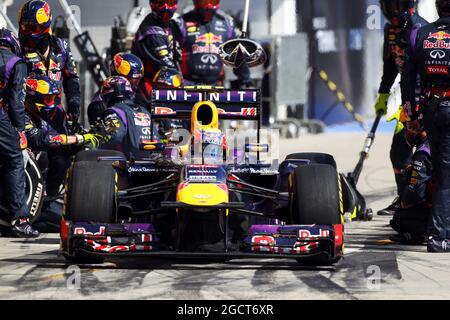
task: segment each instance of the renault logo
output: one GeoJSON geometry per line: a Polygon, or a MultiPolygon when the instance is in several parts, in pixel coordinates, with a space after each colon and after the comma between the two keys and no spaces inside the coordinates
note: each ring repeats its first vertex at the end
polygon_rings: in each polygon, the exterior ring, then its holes
{"type": "Polygon", "coordinates": [[[446,55],[446,53],[442,50],[433,50],[432,52],[431,50],[430,56],[434,59],[443,59],[446,55]]]}

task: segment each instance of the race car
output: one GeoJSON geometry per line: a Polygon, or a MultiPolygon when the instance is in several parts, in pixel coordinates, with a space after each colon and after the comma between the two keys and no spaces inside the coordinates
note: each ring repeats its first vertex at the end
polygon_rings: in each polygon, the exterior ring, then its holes
{"type": "Polygon", "coordinates": [[[65,195],[65,213],[61,226],[61,252],[67,259],[77,262],[100,262],[112,257],[152,257],[218,259],[226,260],[244,258],[295,258],[300,264],[327,265],[339,262],[344,250],[344,234],[343,215],[348,209],[347,193],[336,168],[336,163],[331,155],[312,153],[298,153],[289,155],[281,164],[267,163],[262,158],[271,146],[261,143],[261,99],[259,90],[232,91],[219,87],[186,87],[182,89],[152,90],[152,121],[174,121],[189,132],[189,136],[179,134],[180,127],[169,133],[165,143],[153,141],[153,132],[149,141],[142,144],[142,150],[148,150],[148,159],[128,159],[121,152],[105,150],[80,151],[69,171],[65,195]],[[255,123],[256,141],[247,138],[242,148],[232,142],[243,137],[226,135],[219,128],[222,120],[243,120],[247,123],[255,123]]]}

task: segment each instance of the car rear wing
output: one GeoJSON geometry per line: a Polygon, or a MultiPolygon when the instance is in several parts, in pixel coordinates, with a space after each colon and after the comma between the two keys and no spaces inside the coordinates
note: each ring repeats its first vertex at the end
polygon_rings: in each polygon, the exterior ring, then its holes
{"type": "Polygon", "coordinates": [[[153,119],[190,119],[192,109],[197,102],[204,101],[211,101],[216,105],[219,113],[219,119],[226,120],[244,120],[261,121],[261,94],[259,89],[231,90],[226,90],[221,87],[210,87],[198,86],[196,87],[186,87],[182,89],[174,89],[152,90],[152,98],[151,113],[153,119]]]}

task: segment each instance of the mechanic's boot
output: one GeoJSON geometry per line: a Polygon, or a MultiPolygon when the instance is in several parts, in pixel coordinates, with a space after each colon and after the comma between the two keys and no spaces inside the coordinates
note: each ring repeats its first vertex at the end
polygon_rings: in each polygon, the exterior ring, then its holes
{"type": "Polygon", "coordinates": [[[439,253],[450,252],[450,241],[447,239],[442,239],[434,238],[430,237],[427,242],[427,251],[430,252],[435,253],[439,253]]]}
{"type": "Polygon", "coordinates": [[[424,244],[425,240],[425,237],[415,237],[409,233],[403,233],[401,234],[391,235],[390,238],[391,241],[402,244],[413,245],[420,245],[424,244]]]}
{"type": "Polygon", "coordinates": [[[12,234],[20,238],[34,238],[39,237],[40,233],[31,226],[28,219],[24,218],[20,218],[12,222],[12,234]]]}
{"type": "Polygon", "coordinates": [[[378,211],[377,214],[380,216],[391,216],[395,214],[395,210],[396,211],[401,208],[401,205],[400,198],[398,197],[394,199],[393,203],[386,208],[378,211]]]}

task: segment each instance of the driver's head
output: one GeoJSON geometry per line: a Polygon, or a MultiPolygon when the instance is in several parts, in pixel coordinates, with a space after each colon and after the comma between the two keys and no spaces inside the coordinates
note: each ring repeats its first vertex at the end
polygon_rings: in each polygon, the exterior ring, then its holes
{"type": "Polygon", "coordinates": [[[193,0],[194,5],[197,13],[202,20],[202,21],[206,22],[210,22],[216,14],[218,9],[220,9],[220,0],[193,0]]]}
{"type": "Polygon", "coordinates": [[[446,17],[450,16],[450,0],[436,0],[436,6],[438,13],[440,17],[446,17]]]}
{"type": "Polygon", "coordinates": [[[416,0],[380,0],[380,5],[383,13],[387,20],[391,23],[395,23],[403,20],[411,15],[414,11],[416,0]]]}
{"type": "Polygon", "coordinates": [[[178,0],[150,0],[150,6],[152,10],[160,19],[165,25],[168,25],[173,16],[177,10],[178,0]]]}

